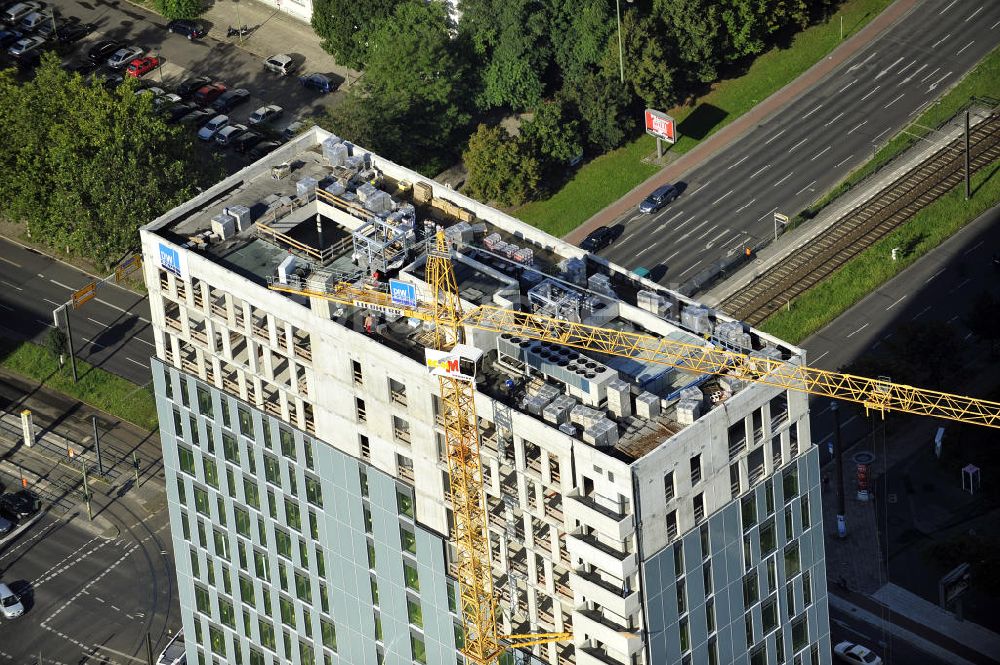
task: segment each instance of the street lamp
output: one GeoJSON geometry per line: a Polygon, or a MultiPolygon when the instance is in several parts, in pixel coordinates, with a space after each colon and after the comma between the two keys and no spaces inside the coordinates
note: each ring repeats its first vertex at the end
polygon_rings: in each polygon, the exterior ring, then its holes
{"type": "MultiPolygon", "coordinates": [[[[624,83],[624,71],[623,48],[623,43],[621,21],[620,0],[616,0],[616,14],[618,33],[619,58],[620,70],[620,79],[621,83],[624,83]]],[[[635,0],[625,0],[630,4],[635,0]]]]}

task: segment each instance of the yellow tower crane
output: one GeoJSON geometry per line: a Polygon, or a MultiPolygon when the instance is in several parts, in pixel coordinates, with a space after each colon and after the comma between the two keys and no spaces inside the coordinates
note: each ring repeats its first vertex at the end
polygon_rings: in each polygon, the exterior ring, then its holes
{"type": "MultiPolygon", "coordinates": [[[[345,281],[326,286],[303,284],[284,284],[271,280],[268,288],[296,295],[321,298],[349,306],[370,307],[434,323],[435,347],[440,353],[462,347],[464,328],[503,333],[562,345],[586,351],[642,360],[705,374],[727,374],[751,382],[857,403],[869,410],[890,411],[937,417],[1000,429],[1000,403],[808,367],[791,362],[748,355],[639,333],[613,330],[491,306],[481,306],[463,314],[450,255],[450,245],[440,230],[427,254],[426,277],[431,290],[429,297],[411,306],[398,305],[382,287],[360,287],[345,281]]],[[[498,633],[481,465],[477,419],[472,379],[459,371],[439,373],[439,379],[454,518],[451,537],[455,546],[465,639],[464,654],[473,665],[494,665],[504,650],[571,639],[572,633],[547,633],[506,635],[498,633]]],[[[460,352],[452,360],[459,363],[460,352]]]]}

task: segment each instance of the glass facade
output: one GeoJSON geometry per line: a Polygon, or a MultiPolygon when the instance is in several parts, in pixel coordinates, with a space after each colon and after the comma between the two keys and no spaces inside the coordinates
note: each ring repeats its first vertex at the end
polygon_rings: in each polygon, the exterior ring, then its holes
{"type": "Polygon", "coordinates": [[[445,540],[414,522],[413,490],[352,457],[196,379],[154,360],[153,377],[161,428],[171,530],[175,551],[181,611],[190,664],[394,665],[462,662],[456,650],[456,617],[445,572],[445,540]]]}

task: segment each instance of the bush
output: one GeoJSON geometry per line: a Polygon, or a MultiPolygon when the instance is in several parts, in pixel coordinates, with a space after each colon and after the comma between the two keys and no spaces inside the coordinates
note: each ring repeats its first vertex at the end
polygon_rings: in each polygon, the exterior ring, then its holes
{"type": "Polygon", "coordinates": [[[169,19],[192,19],[201,14],[204,9],[201,0],[154,0],[154,5],[156,10],[165,17],[169,19]]]}

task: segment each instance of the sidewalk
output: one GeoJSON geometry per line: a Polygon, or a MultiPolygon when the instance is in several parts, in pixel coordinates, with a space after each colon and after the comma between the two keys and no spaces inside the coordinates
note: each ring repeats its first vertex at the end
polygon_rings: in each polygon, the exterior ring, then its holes
{"type": "MultiPolygon", "coordinates": [[[[164,477],[158,436],[54,391],[0,368],[0,477],[9,490],[16,490],[21,478],[26,480],[30,489],[38,494],[48,506],[48,511],[59,519],[87,512],[82,483],[82,460],[87,462],[89,486],[96,500],[93,511],[99,512],[98,506],[127,496],[137,509],[152,514],[162,509],[165,504],[164,477]],[[30,448],[24,447],[19,415],[24,408],[32,411],[37,443],[30,448]],[[97,418],[105,476],[98,476],[93,437],[93,416],[97,418]],[[138,456],[140,465],[139,484],[135,483],[133,453],[138,456]],[[70,447],[74,457],[68,457],[70,447]]],[[[97,535],[115,538],[118,529],[106,518],[98,514],[92,523],[85,519],[79,521],[97,535]]]]}
{"type": "Polygon", "coordinates": [[[568,242],[577,244],[598,226],[613,224],[618,218],[632,211],[648,193],[651,189],[659,185],[683,179],[683,174],[705,163],[718,153],[739,141],[757,126],[795,100],[870,43],[918,4],[919,0],[897,0],[861,30],[793,81],[754,107],[749,111],[649,178],[621,198],[599,212],[563,237],[568,242]]]}

